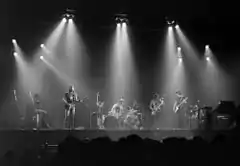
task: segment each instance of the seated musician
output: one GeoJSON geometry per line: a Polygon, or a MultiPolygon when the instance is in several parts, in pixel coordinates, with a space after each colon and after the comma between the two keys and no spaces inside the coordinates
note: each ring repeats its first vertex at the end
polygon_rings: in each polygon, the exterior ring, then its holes
{"type": "Polygon", "coordinates": [[[34,94],[33,98],[32,95],[32,93],[31,92],[29,93],[32,98],[33,103],[35,110],[36,114],[37,115],[33,117],[34,119],[35,121],[36,119],[36,125],[37,129],[39,129],[43,127],[44,126],[49,127],[49,126],[46,122],[44,118],[47,113],[46,111],[42,109],[42,106],[40,100],[40,96],[38,94],[34,94]]]}
{"type": "Polygon", "coordinates": [[[65,102],[65,117],[64,121],[65,123],[65,127],[68,128],[72,129],[74,128],[74,124],[75,110],[76,110],[75,106],[76,102],[79,102],[80,101],[78,96],[76,92],[75,91],[74,86],[71,85],[69,88],[69,91],[65,93],[65,97],[64,95],[63,101],[65,102]]]}
{"type": "Polygon", "coordinates": [[[119,129],[124,127],[123,123],[124,121],[123,115],[124,113],[124,99],[122,96],[119,101],[115,104],[113,106],[110,112],[109,113],[110,116],[114,116],[117,120],[118,122],[118,127],[119,129]]]}
{"type": "Polygon", "coordinates": [[[124,100],[122,96],[119,101],[115,104],[113,106],[110,112],[110,113],[118,119],[123,113],[124,111],[124,100]]]}

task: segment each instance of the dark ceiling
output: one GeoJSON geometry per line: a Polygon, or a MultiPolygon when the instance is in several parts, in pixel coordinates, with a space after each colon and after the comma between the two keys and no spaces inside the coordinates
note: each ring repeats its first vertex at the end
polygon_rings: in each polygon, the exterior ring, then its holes
{"type": "Polygon", "coordinates": [[[142,0],[138,1],[122,0],[69,0],[65,1],[57,0],[43,0],[39,1],[33,0],[4,0],[0,3],[2,13],[1,20],[5,23],[1,28],[1,43],[5,43],[5,41],[21,33],[27,29],[26,27],[32,26],[32,28],[41,27],[36,25],[50,24],[51,25],[57,21],[66,8],[76,9],[76,23],[82,26],[89,27],[111,27],[114,23],[113,19],[115,14],[122,12],[127,13],[132,27],[136,29],[155,30],[165,27],[165,17],[169,16],[177,21],[184,30],[189,33],[191,37],[195,40],[197,44],[207,42],[217,49],[222,51],[226,49],[231,50],[238,50],[238,37],[240,36],[238,31],[239,27],[239,18],[237,1],[228,1],[228,3],[220,1],[202,0],[150,0],[146,1],[142,0]]]}

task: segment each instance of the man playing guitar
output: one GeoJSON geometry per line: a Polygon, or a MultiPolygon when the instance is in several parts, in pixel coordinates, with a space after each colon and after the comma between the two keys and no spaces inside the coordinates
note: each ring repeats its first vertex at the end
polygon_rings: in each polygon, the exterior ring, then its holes
{"type": "Polygon", "coordinates": [[[165,104],[164,99],[163,97],[159,97],[161,96],[157,93],[155,93],[152,100],[151,101],[149,106],[151,111],[152,111],[151,113],[152,115],[156,115],[156,113],[161,111],[162,106],[165,104]]]}
{"type": "Polygon", "coordinates": [[[75,107],[76,102],[80,102],[80,100],[76,92],[75,91],[74,86],[70,86],[69,89],[69,91],[65,93],[65,95],[63,99],[63,100],[65,104],[65,114],[64,125],[66,128],[73,129],[74,127],[74,121],[76,108],[75,107]]]}
{"type": "Polygon", "coordinates": [[[187,103],[188,97],[182,96],[184,95],[180,92],[182,91],[177,91],[176,94],[177,98],[174,104],[173,110],[176,114],[183,106],[183,105],[187,103]]]}

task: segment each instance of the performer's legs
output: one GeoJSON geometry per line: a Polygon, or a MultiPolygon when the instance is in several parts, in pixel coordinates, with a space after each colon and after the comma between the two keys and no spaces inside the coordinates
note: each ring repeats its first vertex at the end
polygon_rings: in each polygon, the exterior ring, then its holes
{"type": "Polygon", "coordinates": [[[67,109],[65,109],[65,113],[64,122],[64,128],[68,128],[69,114],[70,111],[67,109]]]}
{"type": "Polygon", "coordinates": [[[71,126],[71,129],[74,129],[75,127],[75,120],[74,122],[75,118],[75,107],[73,107],[72,112],[71,126]]]}

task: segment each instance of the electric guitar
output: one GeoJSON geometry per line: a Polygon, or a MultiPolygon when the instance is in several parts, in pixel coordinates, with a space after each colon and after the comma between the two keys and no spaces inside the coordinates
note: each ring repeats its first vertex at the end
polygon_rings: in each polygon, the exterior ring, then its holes
{"type": "Polygon", "coordinates": [[[152,115],[156,115],[156,113],[161,111],[161,108],[164,104],[164,102],[159,102],[153,101],[155,102],[151,103],[150,108],[152,112],[151,111],[152,115]]]}
{"type": "Polygon", "coordinates": [[[188,97],[184,97],[184,98],[180,103],[175,106],[174,111],[176,114],[182,106],[183,104],[187,103],[188,97]]]}
{"type": "MultiPolygon", "coordinates": [[[[67,106],[68,104],[69,109],[67,110],[70,110],[75,107],[75,102],[71,103],[68,103],[65,98],[62,99],[67,106]]],[[[89,98],[85,97],[81,100],[78,99],[78,100],[75,101],[78,102],[82,103],[87,99],[89,98]]]]}

